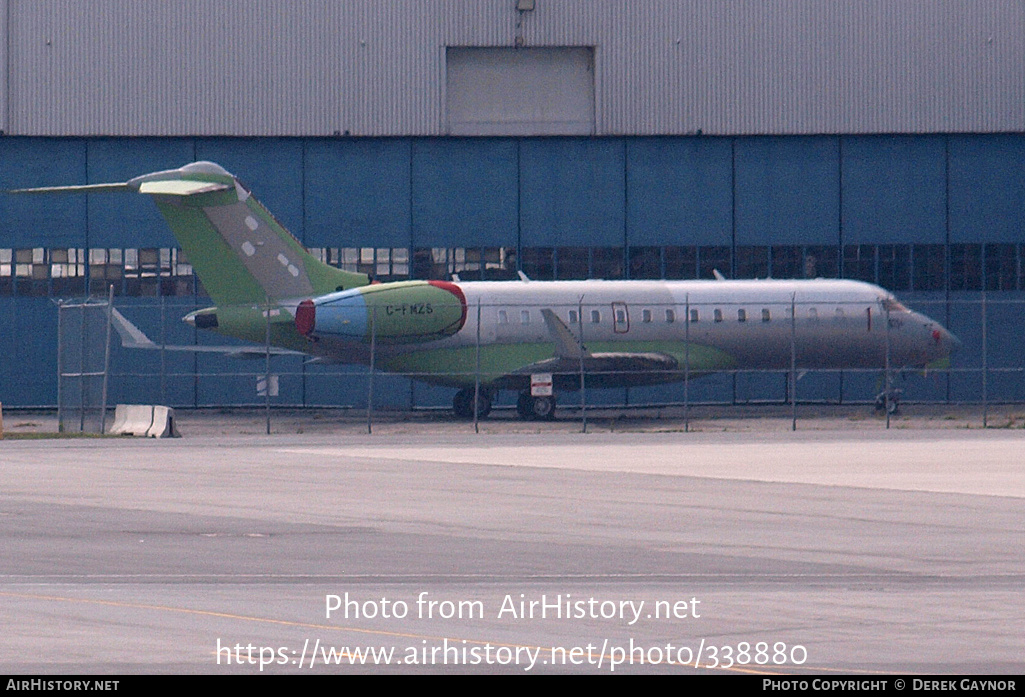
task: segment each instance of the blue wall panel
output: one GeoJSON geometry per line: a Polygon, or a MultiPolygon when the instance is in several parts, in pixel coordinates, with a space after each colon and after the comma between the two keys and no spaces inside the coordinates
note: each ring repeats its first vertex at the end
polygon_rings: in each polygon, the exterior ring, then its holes
{"type": "Polygon", "coordinates": [[[407,139],[388,139],[384,140],[347,138],[311,140],[307,143],[305,160],[306,226],[306,245],[313,247],[383,247],[406,248],[411,244],[411,224],[410,175],[411,141],[407,139]]]}
{"type": "Polygon", "coordinates": [[[516,142],[510,139],[417,139],[412,142],[412,238],[414,247],[501,246],[515,246],[517,239],[517,195],[516,142]]]}
{"type": "Polygon", "coordinates": [[[862,137],[844,137],[842,142],[843,218],[843,240],[844,244],[941,243],[946,242],[945,142],[943,137],[903,136],[866,136],[862,137]]]}
{"type": "Polygon", "coordinates": [[[730,245],[732,233],[732,145],[728,138],[644,138],[627,141],[627,239],[630,246],[661,245],[730,245]]]}
{"type": "Polygon", "coordinates": [[[952,242],[1022,242],[1025,237],[1025,134],[1008,134],[1004,135],[950,135],[950,236],[952,242]]]}
{"type": "Polygon", "coordinates": [[[15,138],[3,136],[0,140],[0,193],[0,223],[0,248],[50,247],[84,247],[86,235],[86,198],[85,194],[43,195],[7,195],[7,189],[87,183],[86,141],[81,139],[15,138]]]}
{"type": "MultiPolygon", "coordinates": [[[[275,215],[313,246],[606,246],[635,245],[729,245],[735,220],[737,245],[838,244],[841,200],[845,244],[939,244],[949,225],[952,242],[1024,242],[1025,218],[1025,134],[758,138],[345,139],[86,139],[0,138],[0,188],[123,180],[148,171],[178,166],[197,157],[217,161],[240,176],[275,215]]],[[[117,247],[169,246],[174,243],[150,200],[137,195],[8,196],[0,194],[0,248],[82,246],[117,247]]],[[[158,401],[176,405],[263,402],[255,393],[256,362],[167,352],[161,381],[159,353],[115,349],[111,401],[158,401]],[[191,377],[196,368],[219,375],[191,377]]],[[[0,346],[7,357],[0,367],[0,400],[13,405],[56,404],[56,310],[47,298],[0,297],[0,346]]],[[[906,399],[980,398],[981,328],[978,305],[959,302],[979,295],[917,296],[900,296],[950,327],[966,344],[953,363],[973,372],[901,377],[906,399]]],[[[1025,399],[1025,373],[996,372],[1023,368],[1019,329],[1025,322],[1025,305],[1000,305],[1018,294],[991,293],[989,329],[990,396],[995,399],[1025,399]]],[[[365,404],[366,382],[364,368],[302,366],[298,359],[283,359],[282,395],[271,403],[365,404]]],[[[180,319],[192,306],[165,307],[167,343],[223,344],[229,340],[182,325],[180,319]]],[[[161,308],[151,300],[122,299],[126,314],[155,340],[159,340],[161,308]]],[[[718,376],[693,382],[692,399],[728,402],[734,394],[731,376],[718,376]]],[[[376,404],[400,408],[409,402],[409,380],[389,377],[375,384],[376,404]]],[[[843,383],[843,399],[868,400],[878,388],[878,375],[846,374],[843,383]]],[[[781,398],[780,383],[758,377],[738,382],[737,399],[781,398]]],[[[840,388],[828,377],[809,391],[800,383],[798,396],[830,399],[840,388]]],[[[452,390],[417,388],[428,403],[450,403],[452,390]]],[[[615,390],[594,401],[614,401],[623,395],[615,390]]]]}
{"type": "MultiPolygon", "coordinates": [[[[157,248],[178,246],[170,230],[157,210],[150,197],[131,193],[109,193],[88,195],[89,246],[104,248],[157,248]]],[[[88,141],[88,181],[67,183],[101,183],[126,181],[134,177],[156,171],[180,167],[194,160],[194,141],[189,139],[137,138],[133,139],[97,139],[88,141]]]]}
{"type": "Polygon", "coordinates": [[[625,233],[624,144],[622,139],[572,139],[526,139],[521,142],[520,174],[521,178],[521,243],[523,247],[564,246],[623,246],[625,233]]]}
{"type": "Polygon", "coordinates": [[[22,298],[0,297],[0,359],[0,401],[6,406],[26,406],[57,405],[57,334],[58,312],[57,307],[49,298],[22,298]]]}
{"type": "Polygon", "coordinates": [[[839,150],[837,137],[762,138],[737,138],[735,160],[736,198],[736,245],[785,245],[808,244],[836,245],[839,239],[839,150]]]}

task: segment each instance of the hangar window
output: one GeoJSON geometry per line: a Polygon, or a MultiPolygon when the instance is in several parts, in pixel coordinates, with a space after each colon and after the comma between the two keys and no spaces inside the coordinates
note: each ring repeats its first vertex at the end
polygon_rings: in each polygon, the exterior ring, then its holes
{"type": "Polygon", "coordinates": [[[875,245],[861,244],[863,245],[845,245],[843,253],[843,266],[845,278],[864,281],[872,283],[876,283],[875,245]]]}
{"type": "Polygon", "coordinates": [[[462,280],[507,280],[516,278],[516,256],[514,247],[434,248],[419,247],[413,249],[411,260],[406,248],[381,249],[377,260],[379,280],[399,280],[407,278],[449,280],[453,274],[458,274],[462,280]],[[388,276],[384,278],[383,252],[388,252],[388,276]]]}
{"type": "Polygon", "coordinates": [[[521,268],[528,277],[535,280],[553,280],[555,276],[555,268],[554,247],[533,247],[531,248],[523,248],[521,254],[521,268]]]}
{"type": "Polygon", "coordinates": [[[743,279],[765,278],[770,276],[769,269],[769,248],[764,246],[737,246],[736,251],[736,278],[743,279]]]}
{"type": "Polygon", "coordinates": [[[945,286],[945,246],[941,244],[923,244],[911,246],[912,281],[914,290],[943,290],[945,286]]]}
{"type": "Polygon", "coordinates": [[[878,261],[877,265],[878,271],[878,278],[877,283],[890,290],[900,291],[909,289],[910,281],[910,245],[881,245],[877,246],[878,261]]]}
{"type": "Polygon", "coordinates": [[[771,274],[773,278],[785,279],[804,278],[804,257],[802,248],[798,246],[771,246],[771,274]]]}
{"type": "Polygon", "coordinates": [[[697,252],[699,248],[691,246],[684,247],[678,246],[668,246],[663,248],[664,270],[664,279],[693,279],[698,278],[697,266],[698,260],[697,252]]]}
{"type": "Polygon", "coordinates": [[[950,244],[950,289],[969,291],[982,289],[982,244],[950,244]]]}
{"type": "Polygon", "coordinates": [[[590,249],[586,247],[558,247],[555,251],[556,278],[560,280],[582,280],[590,277],[590,249]]]}
{"type": "Polygon", "coordinates": [[[643,246],[641,247],[631,247],[629,251],[630,271],[630,279],[658,279],[663,277],[661,254],[661,248],[653,246],[643,246]]]}
{"type": "Polygon", "coordinates": [[[986,244],[983,249],[985,260],[984,266],[985,284],[986,289],[995,291],[1016,290],[1021,262],[1019,255],[1019,246],[1012,244],[986,244]]]}
{"type": "Polygon", "coordinates": [[[619,247],[594,247],[592,250],[592,277],[604,279],[618,279],[623,277],[623,249],[619,247]]]}

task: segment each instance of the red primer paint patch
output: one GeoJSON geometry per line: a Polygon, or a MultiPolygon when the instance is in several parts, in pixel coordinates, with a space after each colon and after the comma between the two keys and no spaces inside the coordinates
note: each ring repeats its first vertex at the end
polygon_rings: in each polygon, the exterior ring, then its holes
{"type": "Polygon", "coordinates": [[[435,280],[431,280],[427,282],[433,286],[447,291],[456,297],[460,302],[462,314],[456,332],[464,326],[467,316],[467,302],[464,294],[460,287],[454,283],[447,281],[435,280]]]}
{"type": "Polygon", "coordinates": [[[312,300],[308,299],[301,302],[296,309],[295,321],[296,327],[300,334],[304,336],[308,336],[314,331],[316,310],[315,306],[312,300]]]}

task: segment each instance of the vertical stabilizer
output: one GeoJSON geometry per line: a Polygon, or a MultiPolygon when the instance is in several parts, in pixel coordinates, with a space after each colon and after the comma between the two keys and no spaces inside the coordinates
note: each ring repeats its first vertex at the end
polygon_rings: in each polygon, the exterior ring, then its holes
{"type": "Polygon", "coordinates": [[[198,162],[179,169],[133,179],[128,184],[142,193],[152,195],[208,293],[218,305],[241,304],[320,295],[367,284],[367,275],[342,271],[315,259],[235,177],[214,163],[198,162]]]}
{"type": "Polygon", "coordinates": [[[326,294],[368,284],[368,275],[339,270],[314,258],[232,174],[213,162],[196,162],[177,169],[146,174],[123,183],[49,187],[20,190],[35,193],[82,193],[132,190],[152,196],[210,297],[220,306],[260,303],[269,300],[295,299],[326,294]]]}

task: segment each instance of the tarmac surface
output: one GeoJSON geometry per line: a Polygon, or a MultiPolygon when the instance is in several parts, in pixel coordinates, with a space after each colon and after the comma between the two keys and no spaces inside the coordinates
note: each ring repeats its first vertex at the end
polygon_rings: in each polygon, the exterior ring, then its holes
{"type": "MultiPolygon", "coordinates": [[[[182,439],[4,440],[0,445],[0,669],[7,673],[649,673],[703,672],[767,674],[1022,673],[1025,668],[1025,433],[1020,416],[1008,409],[982,431],[972,415],[943,413],[896,419],[889,430],[868,412],[802,419],[793,433],[785,411],[760,420],[699,414],[684,433],[675,420],[597,415],[584,435],[577,421],[527,425],[501,416],[474,429],[437,414],[381,418],[366,435],[365,414],[274,412],[270,437],[262,413],[178,413],[182,439]]],[[[49,428],[51,415],[7,413],[7,434],[49,428]]]]}

